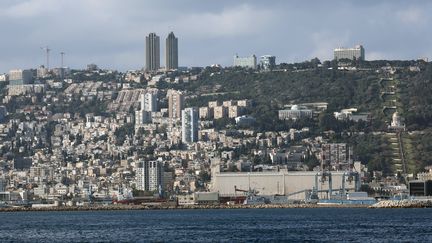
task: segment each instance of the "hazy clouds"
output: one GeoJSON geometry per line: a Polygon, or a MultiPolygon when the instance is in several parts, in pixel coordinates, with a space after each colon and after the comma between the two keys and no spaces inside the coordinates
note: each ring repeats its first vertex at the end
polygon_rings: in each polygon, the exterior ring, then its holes
{"type": "Polygon", "coordinates": [[[432,51],[430,40],[432,33],[430,29],[432,2],[426,1],[257,1],[192,1],[92,0],[40,0],[18,1],[2,0],[0,4],[1,53],[0,64],[0,72],[5,72],[12,68],[22,68],[35,67],[45,62],[43,52],[39,47],[48,45],[52,49],[50,66],[60,66],[60,51],[66,52],[64,64],[79,69],[90,63],[95,63],[104,68],[113,68],[123,70],[141,68],[144,64],[144,37],[150,32],[156,32],[161,38],[161,58],[163,63],[164,41],[169,31],[173,31],[179,39],[179,66],[203,66],[215,63],[231,65],[233,55],[237,53],[242,56],[272,54],[277,56],[277,62],[301,61],[313,58],[328,59],[332,58],[332,48],[340,46],[352,46],[360,42],[365,46],[367,59],[415,59],[421,56],[430,56],[432,51]]]}

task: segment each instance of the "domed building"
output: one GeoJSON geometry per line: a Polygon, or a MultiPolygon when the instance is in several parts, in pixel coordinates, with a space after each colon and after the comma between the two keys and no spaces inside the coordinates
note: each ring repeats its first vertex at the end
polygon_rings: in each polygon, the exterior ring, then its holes
{"type": "Polygon", "coordinates": [[[299,106],[297,105],[293,105],[291,108],[291,110],[299,110],[299,106]]]}
{"type": "Polygon", "coordinates": [[[403,124],[402,119],[398,112],[397,111],[393,113],[392,118],[391,125],[387,128],[391,129],[396,130],[405,130],[405,124],[403,124]]]}
{"type": "Polygon", "coordinates": [[[295,120],[303,118],[312,118],[313,114],[313,111],[309,109],[302,107],[298,105],[293,105],[292,104],[291,109],[283,110],[279,110],[279,111],[278,115],[280,120],[295,120]]]}

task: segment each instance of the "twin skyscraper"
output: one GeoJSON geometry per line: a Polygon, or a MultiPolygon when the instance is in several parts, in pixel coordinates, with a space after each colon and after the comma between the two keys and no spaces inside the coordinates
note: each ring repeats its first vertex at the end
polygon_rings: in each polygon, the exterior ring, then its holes
{"type": "MultiPolygon", "coordinates": [[[[160,38],[154,33],[150,33],[146,38],[146,60],[145,71],[156,71],[160,69],[160,38]]],[[[165,60],[165,70],[173,70],[178,69],[178,40],[175,36],[173,32],[169,32],[167,39],[166,37],[165,60]]]]}

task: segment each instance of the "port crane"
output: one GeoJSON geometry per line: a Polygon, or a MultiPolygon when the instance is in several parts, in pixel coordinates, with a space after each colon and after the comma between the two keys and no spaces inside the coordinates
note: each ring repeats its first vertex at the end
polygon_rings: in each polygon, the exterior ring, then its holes
{"type": "Polygon", "coordinates": [[[42,47],[40,48],[46,52],[46,65],[47,65],[46,67],[49,71],[49,54],[51,50],[47,45],[46,47],[42,47]]]}

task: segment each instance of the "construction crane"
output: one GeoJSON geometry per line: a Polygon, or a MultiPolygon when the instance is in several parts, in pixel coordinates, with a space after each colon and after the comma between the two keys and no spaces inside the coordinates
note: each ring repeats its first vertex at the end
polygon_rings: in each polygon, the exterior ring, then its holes
{"type": "Polygon", "coordinates": [[[60,52],[61,56],[61,68],[65,67],[64,66],[64,58],[65,52],[60,52]]]}
{"type": "Polygon", "coordinates": [[[47,65],[46,67],[49,71],[49,53],[51,50],[47,45],[46,47],[42,47],[40,48],[46,52],[46,63],[47,65]]]}

